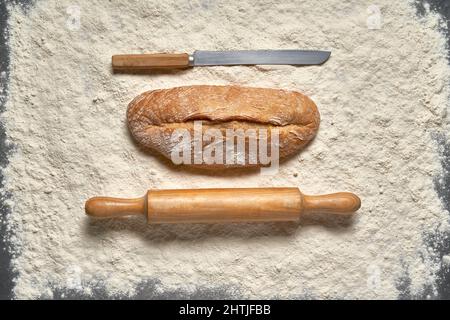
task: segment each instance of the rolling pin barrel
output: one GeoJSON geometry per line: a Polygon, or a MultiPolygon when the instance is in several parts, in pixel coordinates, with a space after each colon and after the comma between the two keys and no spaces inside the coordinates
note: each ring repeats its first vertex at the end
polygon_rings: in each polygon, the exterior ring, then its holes
{"type": "Polygon", "coordinates": [[[233,222],[270,221],[293,221],[298,220],[301,209],[301,194],[297,188],[281,188],[259,189],[209,189],[187,190],[160,190],[148,192],[148,223],[176,223],[233,222]]]}
{"type": "Polygon", "coordinates": [[[145,197],[134,199],[120,199],[101,197],[91,198],[86,203],[86,213],[91,216],[98,217],[120,217],[130,215],[146,215],[149,224],[166,223],[207,223],[232,222],[298,221],[302,213],[309,213],[322,212],[334,214],[351,214],[360,208],[360,199],[352,193],[340,193],[318,196],[310,196],[304,195],[296,188],[249,188],[247,189],[210,189],[184,190],[180,189],[170,190],[150,190],[145,197]]]}

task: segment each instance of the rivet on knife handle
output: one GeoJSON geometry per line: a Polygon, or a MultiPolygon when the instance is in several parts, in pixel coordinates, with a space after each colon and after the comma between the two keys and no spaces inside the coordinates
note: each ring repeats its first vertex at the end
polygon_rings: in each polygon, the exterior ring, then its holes
{"type": "Polygon", "coordinates": [[[112,65],[114,70],[145,70],[163,68],[185,68],[189,67],[190,56],[186,53],[173,54],[171,53],[158,53],[154,54],[138,54],[116,55],[112,56],[112,65]]]}
{"type": "Polygon", "coordinates": [[[86,203],[85,208],[87,214],[94,217],[105,218],[119,217],[133,215],[145,215],[149,224],[172,223],[206,223],[282,221],[298,221],[301,215],[305,213],[315,213],[320,212],[341,215],[350,215],[360,208],[360,199],[354,194],[345,192],[318,196],[303,195],[298,188],[249,188],[233,189],[200,189],[150,190],[143,198],[129,199],[120,199],[104,197],[97,197],[89,199],[86,203]]]}

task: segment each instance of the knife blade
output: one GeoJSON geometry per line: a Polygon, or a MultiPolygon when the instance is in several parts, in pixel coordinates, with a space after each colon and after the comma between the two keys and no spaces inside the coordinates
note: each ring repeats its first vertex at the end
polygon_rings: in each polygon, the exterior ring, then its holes
{"type": "Polygon", "coordinates": [[[240,50],[236,51],[194,51],[192,65],[195,66],[206,66],[229,65],[319,65],[325,62],[330,56],[331,52],[325,51],[299,50],[240,50]]]}
{"type": "Polygon", "coordinates": [[[200,66],[217,66],[221,65],[225,66],[240,65],[321,65],[329,59],[331,52],[327,51],[309,50],[248,50],[226,51],[205,51],[197,50],[193,54],[181,53],[162,53],[146,54],[114,55],[112,58],[112,65],[114,70],[147,70],[165,68],[184,68],[200,66]]]}

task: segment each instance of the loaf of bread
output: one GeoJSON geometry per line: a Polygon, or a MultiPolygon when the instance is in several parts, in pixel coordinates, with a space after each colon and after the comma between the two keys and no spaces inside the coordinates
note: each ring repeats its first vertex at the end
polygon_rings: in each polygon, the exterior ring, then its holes
{"type": "Polygon", "coordinates": [[[262,155],[266,151],[269,159],[274,160],[274,157],[285,158],[294,154],[305,146],[315,135],[318,129],[320,117],[315,103],[306,96],[297,92],[273,89],[229,86],[196,85],[149,91],[138,96],[129,104],[127,113],[128,127],[137,143],[143,148],[160,153],[177,164],[181,163],[206,168],[218,168],[260,166],[270,165],[262,155]],[[234,155],[230,155],[230,149],[234,145],[234,155]],[[258,149],[255,153],[255,145],[258,149]]]}

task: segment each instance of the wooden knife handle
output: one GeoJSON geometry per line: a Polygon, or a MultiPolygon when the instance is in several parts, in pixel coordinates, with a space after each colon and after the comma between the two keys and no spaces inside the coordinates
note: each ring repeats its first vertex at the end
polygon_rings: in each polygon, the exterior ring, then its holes
{"type": "Polygon", "coordinates": [[[116,55],[112,56],[112,65],[114,70],[145,70],[167,68],[185,68],[189,67],[189,55],[185,53],[176,54],[164,53],[157,53],[155,54],[140,54],[120,55],[116,55]]]}
{"type": "Polygon", "coordinates": [[[98,217],[119,217],[129,215],[145,215],[150,223],[207,223],[230,222],[297,221],[302,213],[309,213],[322,212],[334,214],[347,215],[352,213],[360,208],[360,199],[352,193],[339,193],[320,196],[310,196],[304,195],[296,188],[249,188],[247,189],[203,189],[185,190],[181,189],[169,190],[150,190],[144,198],[132,199],[119,199],[99,197],[89,199],[86,203],[86,213],[91,216],[98,217]]]}

